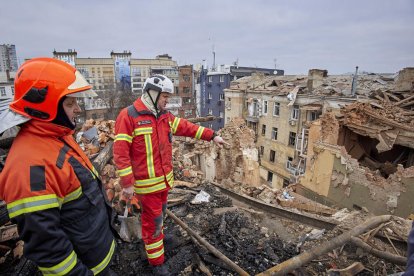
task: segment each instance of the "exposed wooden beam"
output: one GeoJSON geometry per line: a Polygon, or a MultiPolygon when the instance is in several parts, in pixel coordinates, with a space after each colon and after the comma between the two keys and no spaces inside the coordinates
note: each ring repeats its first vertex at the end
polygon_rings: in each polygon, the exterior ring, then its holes
{"type": "Polygon", "coordinates": [[[410,96],[409,97],[399,101],[396,103],[394,104],[397,105],[401,105],[401,104],[411,100],[414,99],[414,95],[410,96]]]}

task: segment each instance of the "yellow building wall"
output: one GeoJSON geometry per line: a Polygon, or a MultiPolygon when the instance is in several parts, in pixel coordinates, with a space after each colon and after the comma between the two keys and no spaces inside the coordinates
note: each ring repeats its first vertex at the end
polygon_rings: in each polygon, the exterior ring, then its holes
{"type": "Polygon", "coordinates": [[[243,116],[243,107],[245,103],[244,102],[243,94],[239,92],[233,92],[230,90],[225,90],[225,111],[224,109],[225,124],[227,124],[230,119],[235,118],[242,118],[243,116]]]}
{"type": "Polygon", "coordinates": [[[319,120],[312,123],[311,127],[309,128],[307,161],[305,174],[301,179],[300,177],[299,183],[305,187],[321,195],[327,196],[329,192],[331,182],[332,172],[334,164],[335,153],[322,146],[318,145],[318,142],[321,141],[321,124],[320,120],[319,120]]]}
{"type": "Polygon", "coordinates": [[[331,182],[332,172],[335,156],[335,154],[326,149],[315,147],[314,150],[319,152],[316,158],[309,161],[307,165],[306,172],[303,178],[300,179],[300,184],[309,189],[319,194],[324,196],[328,196],[329,191],[331,182]]]}
{"type": "MultiPolygon", "coordinates": [[[[272,184],[272,187],[279,189],[283,187],[283,181],[290,179],[292,175],[286,168],[288,157],[295,158],[296,151],[294,146],[289,146],[289,132],[295,132],[298,136],[299,121],[293,126],[288,123],[291,115],[291,111],[292,107],[287,106],[288,102],[284,97],[269,98],[265,97],[260,101],[268,100],[268,109],[267,113],[260,117],[258,124],[257,144],[259,148],[263,146],[265,151],[261,157],[261,164],[263,168],[274,173],[272,184]],[[274,117],[274,104],[275,102],[279,103],[279,115],[274,117]],[[277,127],[277,140],[272,140],[272,129],[277,127]],[[270,162],[270,152],[271,150],[275,151],[275,162],[270,162]],[[263,125],[266,125],[266,133],[262,136],[262,129],[263,125]]],[[[267,180],[267,174],[266,172],[264,180],[267,180]]]]}

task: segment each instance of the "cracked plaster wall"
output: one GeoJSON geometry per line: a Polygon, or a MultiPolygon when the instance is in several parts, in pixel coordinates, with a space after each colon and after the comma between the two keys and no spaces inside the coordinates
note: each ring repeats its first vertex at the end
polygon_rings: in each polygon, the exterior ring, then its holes
{"type": "Polygon", "coordinates": [[[305,175],[300,180],[300,184],[306,188],[320,195],[327,197],[329,200],[342,207],[346,207],[350,209],[357,208],[365,208],[377,215],[391,213],[402,217],[406,217],[414,211],[414,202],[411,197],[414,195],[414,167],[404,169],[400,164],[397,169],[397,172],[391,175],[386,179],[380,175],[379,171],[372,171],[365,167],[360,166],[357,160],[352,158],[346,151],[345,147],[332,144],[336,137],[338,137],[338,132],[335,126],[339,127],[333,118],[326,117],[321,120],[313,123],[310,128],[309,133],[309,142],[307,167],[305,175]]]}

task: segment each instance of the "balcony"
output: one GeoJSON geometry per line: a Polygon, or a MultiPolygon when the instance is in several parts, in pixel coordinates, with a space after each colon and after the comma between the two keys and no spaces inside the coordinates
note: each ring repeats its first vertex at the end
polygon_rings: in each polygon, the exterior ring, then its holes
{"type": "Polygon", "coordinates": [[[249,110],[247,116],[246,115],[246,120],[249,122],[253,122],[257,123],[259,121],[259,117],[260,113],[258,109],[256,107],[255,109],[249,110]]]}
{"type": "Polygon", "coordinates": [[[305,173],[306,161],[305,159],[299,157],[295,163],[292,161],[288,160],[286,164],[286,170],[291,174],[294,176],[300,176],[304,174],[305,173]]]}
{"type": "Polygon", "coordinates": [[[259,117],[257,116],[252,116],[248,115],[247,114],[246,119],[248,122],[252,122],[257,123],[259,121],[259,117]]]}

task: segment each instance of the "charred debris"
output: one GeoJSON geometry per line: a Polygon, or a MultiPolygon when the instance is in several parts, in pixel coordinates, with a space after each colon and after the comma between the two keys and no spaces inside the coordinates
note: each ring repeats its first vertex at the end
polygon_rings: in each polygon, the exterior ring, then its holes
{"type": "MultiPolygon", "coordinates": [[[[412,204],[414,171],[413,167],[414,109],[413,82],[409,86],[413,73],[412,67],[399,75],[400,82],[394,82],[395,77],[375,75],[377,90],[360,80],[360,84],[366,91],[363,97],[336,110],[324,109],[319,119],[308,124],[306,172],[293,180],[287,187],[277,189],[260,180],[259,169],[261,165],[256,143],[258,134],[247,126],[244,118],[232,118],[220,133],[231,144],[220,150],[210,143],[186,138],[175,138],[173,153],[175,172],[175,187],[170,193],[168,204],[172,215],[165,217],[164,227],[169,239],[166,243],[166,262],[173,275],[254,275],[282,275],[288,273],[292,275],[384,275],[404,271],[407,238],[411,225],[410,217],[412,204]],[[328,192],[322,193],[316,181],[322,163],[329,172],[326,184],[328,192]],[[363,191],[363,198],[358,196],[363,191]]],[[[112,159],[112,150],[114,121],[87,120],[76,138],[100,172],[107,196],[116,211],[121,214],[124,206],[120,199],[121,188],[112,159]]],[[[2,202],[0,236],[0,274],[5,275],[36,275],[36,267],[22,256],[24,244],[19,240],[16,226],[8,221],[6,208],[2,202]]],[[[112,267],[119,275],[150,275],[151,271],[141,242],[137,240],[130,242],[118,240],[118,249],[112,267]]],[[[3,137],[1,153],[3,163],[12,139],[3,137]]],[[[139,216],[139,205],[133,205],[129,215],[139,216]]],[[[274,86],[284,87],[283,81],[271,80],[274,86]]],[[[331,94],[341,87],[332,85],[331,94]]]]}

